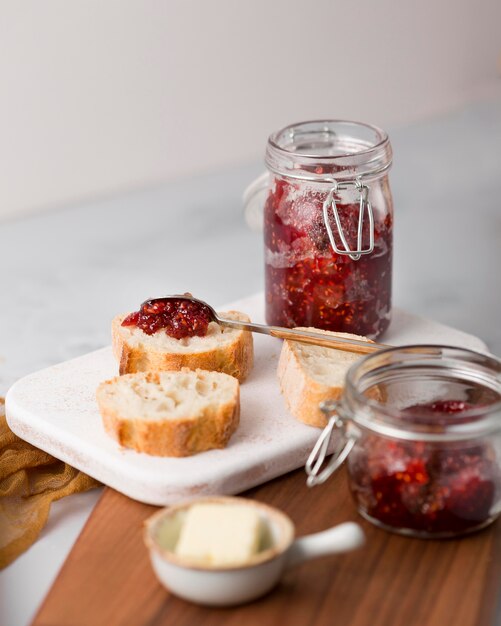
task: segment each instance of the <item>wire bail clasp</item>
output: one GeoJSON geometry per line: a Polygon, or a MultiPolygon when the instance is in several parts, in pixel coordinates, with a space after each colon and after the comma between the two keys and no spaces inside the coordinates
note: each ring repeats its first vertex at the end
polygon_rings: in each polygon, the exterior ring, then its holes
{"type": "Polygon", "coordinates": [[[335,253],[341,255],[349,255],[352,260],[359,260],[361,256],[372,253],[374,249],[374,218],[371,204],[369,198],[369,189],[368,185],[362,183],[360,179],[356,178],[355,180],[339,183],[333,179],[333,186],[323,204],[323,216],[324,222],[329,238],[332,247],[335,253]],[[356,250],[351,250],[342,227],[334,194],[354,186],[358,192],[360,197],[359,204],[359,215],[357,233],[357,246],[356,250]],[[366,210],[369,218],[369,246],[364,249],[362,240],[363,234],[363,225],[366,210]],[[334,216],[336,227],[344,249],[338,247],[335,240],[329,217],[329,209],[331,209],[334,216]]]}
{"type": "Polygon", "coordinates": [[[328,419],[328,423],[320,435],[306,463],[305,470],[308,477],[306,486],[310,487],[321,484],[327,480],[338,468],[345,460],[355,444],[356,439],[352,436],[345,440],[344,433],[344,423],[342,419],[336,412],[337,402],[333,401],[322,402],[320,406],[321,411],[325,414],[328,419]],[[321,470],[323,464],[328,454],[332,436],[336,429],[340,432],[339,439],[329,462],[323,470],[321,470]]]}

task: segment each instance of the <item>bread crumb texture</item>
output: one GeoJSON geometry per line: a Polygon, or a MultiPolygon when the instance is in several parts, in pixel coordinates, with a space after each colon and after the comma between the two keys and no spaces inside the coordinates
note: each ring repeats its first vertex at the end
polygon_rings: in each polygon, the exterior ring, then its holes
{"type": "Polygon", "coordinates": [[[148,372],[123,375],[100,384],[97,390],[97,401],[106,431],[122,445],[140,452],[162,456],[185,456],[213,448],[223,448],[239,424],[239,384],[236,378],[224,373],[185,369],[177,372],[148,372]]]}

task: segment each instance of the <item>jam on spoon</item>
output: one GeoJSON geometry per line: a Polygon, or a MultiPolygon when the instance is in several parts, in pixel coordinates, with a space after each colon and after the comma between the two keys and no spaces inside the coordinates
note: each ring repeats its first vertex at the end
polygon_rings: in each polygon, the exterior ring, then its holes
{"type": "Polygon", "coordinates": [[[254,323],[240,319],[231,319],[220,315],[207,303],[194,297],[188,293],[181,295],[166,296],[162,298],[150,299],[143,303],[139,311],[132,313],[124,319],[121,326],[136,326],[151,335],[163,328],[169,336],[180,339],[184,337],[203,336],[207,333],[207,329],[210,322],[214,322],[220,326],[240,330],[260,333],[283,339],[289,339],[315,345],[319,345],[362,354],[371,353],[388,346],[359,339],[326,335],[313,329],[291,329],[254,323]]]}
{"type": "Polygon", "coordinates": [[[149,299],[142,303],[139,310],[128,315],[122,322],[122,326],[134,326],[151,336],[163,329],[170,337],[177,339],[197,336],[201,337],[206,336],[212,317],[208,308],[201,302],[186,299],[181,296],[177,299],[172,297],[168,298],[149,299]]]}

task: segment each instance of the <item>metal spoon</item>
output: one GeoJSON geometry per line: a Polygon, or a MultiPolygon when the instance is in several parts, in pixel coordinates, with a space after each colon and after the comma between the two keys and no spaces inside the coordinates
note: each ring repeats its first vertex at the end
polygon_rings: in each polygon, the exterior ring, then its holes
{"type": "Polygon", "coordinates": [[[290,329],[277,326],[271,326],[236,320],[232,320],[220,317],[212,307],[204,301],[196,298],[189,294],[184,294],[180,295],[174,295],[148,300],[151,302],[170,300],[182,300],[195,302],[203,306],[209,314],[212,321],[226,327],[269,335],[277,338],[293,340],[298,342],[332,348],[355,353],[366,354],[372,353],[382,349],[392,347],[387,345],[349,338],[337,337],[313,331],[307,330],[290,329]]]}

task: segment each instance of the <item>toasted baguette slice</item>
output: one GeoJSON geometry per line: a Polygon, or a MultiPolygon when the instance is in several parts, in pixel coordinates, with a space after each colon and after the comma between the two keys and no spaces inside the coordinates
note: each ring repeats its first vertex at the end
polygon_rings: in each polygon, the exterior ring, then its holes
{"type": "MultiPolygon", "coordinates": [[[[152,371],[166,371],[179,370],[185,367],[192,369],[201,369],[222,372],[233,376],[243,382],[253,365],[253,340],[250,332],[227,328],[211,322],[206,336],[177,339],[170,337],[163,330],[149,336],[139,328],[130,326],[126,327],[120,326],[126,315],[121,315],[114,318],[112,325],[112,341],[114,353],[119,363],[119,374],[152,371]]],[[[221,313],[222,317],[235,320],[250,321],[246,314],[235,311],[221,313]]]]}
{"type": "Polygon", "coordinates": [[[106,431],[123,446],[152,455],[182,457],[215,448],[224,448],[239,424],[239,383],[235,378],[225,374],[200,370],[192,371],[187,369],[179,372],[157,372],[128,374],[101,383],[97,390],[97,401],[106,431]]]}
{"type": "MultiPolygon", "coordinates": [[[[349,367],[362,357],[360,354],[285,340],[283,344],[278,367],[278,374],[281,390],[284,396],[288,408],[294,417],[307,424],[323,428],[327,422],[326,418],[319,408],[320,403],[326,400],[338,400],[344,387],[344,378],[349,367]]],[[[306,329],[325,334],[348,338],[352,338],[372,342],[364,337],[347,333],[338,333],[311,328],[306,329]]]]}

